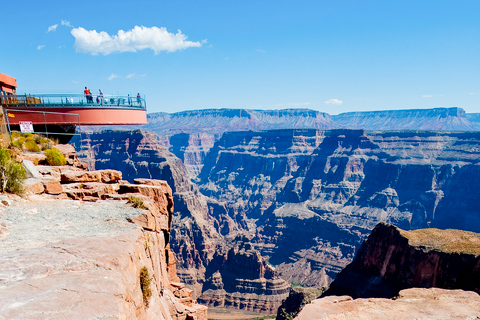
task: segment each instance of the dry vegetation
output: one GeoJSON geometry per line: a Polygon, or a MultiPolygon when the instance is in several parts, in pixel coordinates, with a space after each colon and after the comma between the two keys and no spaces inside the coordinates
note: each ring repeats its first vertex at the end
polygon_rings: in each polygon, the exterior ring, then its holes
{"type": "Polygon", "coordinates": [[[423,247],[428,250],[437,250],[452,253],[457,253],[472,254],[477,256],[480,255],[480,234],[472,232],[451,229],[443,230],[432,228],[422,229],[408,231],[400,230],[400,234],[408,239],[411,246],[423,247]]]}

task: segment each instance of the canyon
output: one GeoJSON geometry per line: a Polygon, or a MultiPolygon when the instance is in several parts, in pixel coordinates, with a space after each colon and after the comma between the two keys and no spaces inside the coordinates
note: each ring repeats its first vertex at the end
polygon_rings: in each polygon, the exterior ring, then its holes
{"type": "Polygon", "coordinates": [[[274,310],[288,294],[290,283],[316,287],[328,286],[339,272],[352,261],[361,244],[378,222],[384,221],[408,230],[428,227],[461,229],[478,232],[480,227],[478,212],[480,132],[390,131],[286,129],[280,130],[226,132],[215,142],[198,133],[182,134],[182,147],[170,143],[178,137],[157,137],[152,133],[137,131],[122,132],[108,131],[84,134],[83,149],[92,151],[86,159],[97,169],[112,167],[122,171],[126,180],[140,177],[166,180],[172,187],[175,206],[171,244],[178,261],[178,275],[193,291],[194,297],[209,305],[237,307],[260,311],[274,310]],[[182,152],[184,160],[189,158],[196,169],[189,172],[181,160],[182,152]],[[204,138],[211,146],[196,153],[204,138]]]}

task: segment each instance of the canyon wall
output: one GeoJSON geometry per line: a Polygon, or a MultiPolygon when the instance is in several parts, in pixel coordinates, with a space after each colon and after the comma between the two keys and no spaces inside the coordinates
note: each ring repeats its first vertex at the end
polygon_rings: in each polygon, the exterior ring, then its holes
{"type": "Polygon", "coordinates": [[[353,129],[378,130],[438,130],[461,131],[476,131],[480,130],[480,126],[474,121],[474,117],[468,116],[462,108],[454,107],[450,108],[416,109],[406,110],[394,110],[378,111],[352,112],[342,113],[338,115],[332,116],[332,118],[337,127],[353,129]]]}
{"type": "Polygon", "coordinates": [[[434,228],[406,231],[391,225],[380,223],[372,231],[360,248],[354,260],[345,269],[340,272],[324,295],[348,295],[354,298],[363,297],[395,297],[401,290],[414,287],[425,288],[435,287],[447,289],[461,289],[480,293],[480,234],[471,232],[452,229],[441,230],[434,228]]]}
{"type": "MultiPolygon", "coordinates": [[[[123,133],[110,131],[88,135],[85,140],[94,152],[91,156],[97,169],[107,164],[123,171],[127,179],[139,176],[168,180],[173,190],[175,206],[174,224],[178,226],[172,233],[172,247],[176,253],[179,264],[179,275],[194,291],[194,295],[213,305],[249,306],[253,303],[258,310],[266,309],[255,298],[248,302],[232,301],[228,281],[233,273],[244,271],[227,266],[228,261],[240,261],[235,257],[240,254],[249,264],[257,260],[255,252],[259,251],[262,257],[256,262],[256,269],[271,268],[272,272],[256,273],[262,283],[261,276],[270,275],[273,284],[280,274],[288,282],[309,286],[327,286],[353,258],[360,245],[377,223],[384,221],[408,230],[428,227],[445,228],[449,227],[479,232],[479,182],[480,133],[470,132],[390,131],[367,132],[362,130],[327,130],[303,129],[299,130],[284,130],[227,132],[204,154],[201,172],[193,182],[188,178],[188,174],[180,159],[174,156],[155,135],[139,131],[123,133]],[[235,248],[238,237],[245,239],[249,249],[235,248]]],[[[257,291],[259,287],[248,283],[253,275],[240,273],[234,277],[245,286],[235,291],[249,296],[249,290],[257,291]]],[[[276,291],[280,297],[288,290],[288,285],[282,285],[284,289],[276,291]]]]}
{"type": "Polygon", "coordinates": [[[165,141],[161,141],[153,134],[140,131],[121,132],[111,131],[84,134],[83,146],[88,152],[86,161],[96,169],[112,166],[123,172],[124,178],[130,181],[140,178],[152,178],[165,180],[172,186],[174,209],[171,246],[176,254],[178,266],[177,272],[180,277],[192,290],[195,298],[202,296],[203,302],[214,305],[240,307],[254,311],[269,312],[276,310],[289,291],[290,285],[280,278],[276,271],[267,266],[265,261],[256,250],[235,250],[236,241],[232,241],[236,233],[230,234],[230,241],[224,237],[228,222],[218,220],[216,216],[227,216],[224,205],[200,193],[198,187],[189,180],[187,171],[181,160],[171,153],[164,145],[165,141]],[[234,267],[237,272],[230,272],[224,277],[230,281],[224,285],[222,298],[217,297],[213,300],[202,294],[205,282],[210,289],[211,280],[210,276],[218,271],[221,273],[234,267]],[[252,276],[248,272],[249,268],[261,270],[265,269],[271,271],[256,274],[264,283],[255,288],[256,295],[252,295],[250,291],[252,276]],[[233,265],[240,261],[248,261],[248,268],[236,269],[233,265]],[[231,279],[237,279],[238,285],[230,286],[231,279]],[[238,303],[229,298],[234,296],[243,301],[238,303]],[[212,215],[213,210],[217,215],[212,215]],[[268,289],[273,286],[274,290],[268,289]]]}
{"type": "Polygon", "coordinates": [[[245,230],[253,243],[286,280],[305,285],[325,286],[344,267],[352,260],[356,250],[378,222],[386,221],[407,229],[415,229],[429,226],[438,228],[453,227],[477,232],[480,225],[479,205],[477,201],[479,189],[479,133],[444,133],[420,131],[402,132],[366,132],[362,130],[283,130],[275,131],[225,133],[208,154],[198,181],[201,192],[225,205],[227,215],[212,213],[227,230],[245,230]]]}

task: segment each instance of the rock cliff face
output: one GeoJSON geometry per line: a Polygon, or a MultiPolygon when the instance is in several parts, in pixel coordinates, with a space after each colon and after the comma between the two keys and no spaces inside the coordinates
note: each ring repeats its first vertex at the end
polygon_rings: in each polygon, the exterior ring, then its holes
{"type": "MultiPolygon", "coordinates": [[[[205,155],[203,167],[196,181],[199,188],[187,178],[187,173],[180,160],[172,154],[152,135],[140,132],[120,133],[98,133],[88,136],[97,168],[107,164],[123,170],[126,177],[141,176],[171,181],[175,205],[174,225],[179,226],[172,234],[172,244],[179,262],[179,275],[194,291],[196,298],[204,291],[211,290],[204,300],[215,305],[228,287],[223,272],[235,270],[224,267],[224,258],[234,248],[233,241],[237,236],[246,236],[254,249],[259,251],[288,282],[311,286],[326,286],[353,258],[360,245],[377,223],[385,221],[408,230],[429,227],[445,228],[449,227],[480,232],[479,213],[480,149],[480,133],[465,132],[459,133],[418,131],[394,132],[366,132],[362,130],[305,130],[226,132],[205,155]]],[[[251,256],[248,250],[237,250],[237,254],[251,256]]],[[[247,275],[238,275],[235,279],[249,279],[247,275]]],[[[226,304],[229,296],[226,292],[222,303],[226,304]]]]}
{"type": "Polygon", "coordinates": [[[404,231],[392,225],[380,223],[373,230],[371,234],[362,245],[354,259],[336,278],[325,295],[348,295],[354,298],[363,297],[394,297],[403,289],[417,287],[425,288],[436,287],[447,289],[462,289],[480,293],[480,234],[452,229],[442,230],[432,228],[428,229],[419,229],[412,231],[404,231]]]}
{"type": "MultiPolygon", "coordinates": [[[[195,299],[204,291],[204,283],[211,283],[208,277],[220,269],[227,270],[240,260],[250,261],[249,268],[257,269],[268,268],[263,258],[254,250],[235,250],[223,236],[229,228],[228,219],[222,219],[222,223],[210,212],[215,211],[216,215],[227,216],[224,205],[201,194],[196,185],[190,182],[187,172],[180,159],[168,151],[163,142],[158,140],[154,134],[139,131],[123,132],[106,131],[84,135],[83,146],[92,151],[88,156],[88,162],[97,169],[112,166],[123,172],[125,179],[131,180],[135,178],[152,178],[166,180],[172,186],[174,207],[172,238],[171,245],[176,254],[178,265],[178,275],[193,291],[195,299]],[[251,260],[252,255],[259,259],[251,260]],[[228,253],[235,252],[234,256],[228,253]]],[[[224,296],[215,300],[203,299],[207,303],[246,308],[250,310],[265,312],[276,309],[288,293],[289,284],[279,278],[276,272],[263,273],[264,284],[256,288],[256,296],[250,294],[249,283],[251,276],[247,274],[248,269],[236,269],[237,274],[230,272],[229,280],[238,279],[236,287],[227,283],[224,288],[224,296]],[[241,298],[241,303],[226,300],[233,296],[241,298]],[[266,292],[271,295],[266,297],[266,292]],[[275,287],[273,291],[270,287],[275,287]]]]}
{"type": "Polygon", "coordinates": [[[192,291],[184,287],[177,277],[175,259],[169,246],[171,219],[173,211],[172,191],[165,181],[142,179],[131,185],[121,179],[121,173],[113,170],[87,172],[74,167],[40,167],[28,166],[29,173],[42,184],[47,175],[59,185],[52,193],[47,186],[41,193],[34,183],[28,184],[28,191],[44,195],[30,195],[30,201],[18,199],[2,209],[2,219],[9,232],[2,240],[0,248],[1,281],[0,290],[0,317],[7,319],[81,319],[85,318],[148,319],[207,319],[206,307],[198,305],[192,298],[192,291]],[[144,209],[133,209],[125,203],[127,199],[138,199],[144,209]]]}
{"type": "Polygon", "coordinates": [[[312,110],[302,109],[264,110],[232,109],[207,109],[205,110],[199,110],[185,111],[171,114],[165,113],[154,113],[148,114],[148,125],[142,127],[143,130],[152,131],[162,136],[167,135],[172,135],[178,133],[197,133],[202,132],[212,134],[220,134],[224,132],[231,131],[266,130],[275,129],[298,128],[304,128],[327,129],[333,128],[333,122],[328,114],[312,110]]]}
{"type": "Polygon", "coordinates": [[[216,254],[213,260],[209,265],[206,275],[206,281],[203,288],[203,292],[199,299],[201,303],[216,306],[229,306],[247,310],[271,313],[275,313],[282,300],[287,297],[291,286],[283,280],[279,278],[273,268],[267,264],[258,251],[254,250],[250,243],[245,240],[236,239],[235,244],[231,249],[224,253],[216,254]],[[238,278],[240,274],[243,278],[238,278]]]}
{"type": "Polygon", "coordinates": [[[337,127],[342,127],[352,129],[379,130],[442,130],[463,131],[480,130],[480,126],[476,123],[472,122],[472,118],[467,117],[463,108],[452,108],[416,109],[410,110],[398,110],[343,113],[332,117],[337,127]]]}
{"type": "Polygon", "coordinates": [[[355,251],[378,222],[386,221],[407,229],[413,229],[431,226],[442,228],[449,227],[476,231],[480,228],[478,199],[479,164],[480,146],[478,133],[399,132],[365,132],[361,130],[283,130],[276,131],[227,133],[218,141],[207,156],[198,182],[202,193],[218,201],[227,210],[211,213],[224,226],[225,234],[239,230],[247,232],[252,242],[288,281],[309,285],[325,286],[353,258],[355,251]]]}

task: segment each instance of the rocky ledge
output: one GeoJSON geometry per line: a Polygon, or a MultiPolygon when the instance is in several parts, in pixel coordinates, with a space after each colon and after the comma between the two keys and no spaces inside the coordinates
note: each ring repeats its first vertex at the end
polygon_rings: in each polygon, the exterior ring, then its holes
{"type": "Polygon", "coordinates": [[[30,178],[26,181],[27,197],[1,195],[0,223],[0,319],[207,319],[207,308],[196,303],[192,296],[192,291],[184,287],[177,277],[175,259],[169,244],[173,209],[172,190],[165,181],[145,179],[136,180],[134,184],[123,181],[121,172],[113,170],[84,171],[85,166],[76,160],[63,167],[33,166],[32,155],[20,155],[30,178]]]}
{"type": "Polygon", "coordinates": [[[394,320],[407,319],[427,319],[431,320],[456,319],[478,319],[480,300],[480,296],[474,292],[470,291],[456,290],[448,290],[436,288],[424,289],[426,288],[413,288],[400,291],[399,295],[394,299],[373,298],[365,299],[353,299],[348,296],[330,296],[315,300],[301,311],[295,319],[300,320],[309,320],[314,319],[318,320],[351,319],[379,320],[388,319],[394,320]]]}
{"type": "Polygon", "coordinates": [[[364,241],[352,263],[341,271],[325,295],[348,295],[354,297],[394,297],[403,289],[415,287],[429,288],[436,287],[447,289],[460,289],[474,291],[480,294],[480,234],[471,232],[451,229],[443,230],[433,228],[404,231],[392,225],[380,223],[374,229],[368,238],[364,241]]]}

